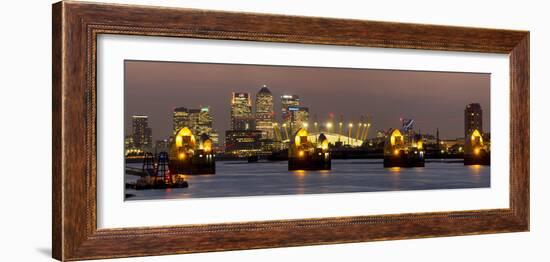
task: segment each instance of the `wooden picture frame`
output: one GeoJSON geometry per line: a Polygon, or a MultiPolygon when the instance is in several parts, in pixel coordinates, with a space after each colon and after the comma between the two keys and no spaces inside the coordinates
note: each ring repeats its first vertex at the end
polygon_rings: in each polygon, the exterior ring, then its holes
{"type": "Polygon", "coordinates": [[[212,11],[187,9],[105,4],[66,1],[53,4],[52,42],[53,78],[53,117],[52,121],[53,175],[53,231],[52,235],[53,257],[59,260],[74,260],[174,254],[198,252],[296,246],[385,240],[529,231],[529,31],[519,31],[367,21],[212,11]],[[96,44],[99,34],[139,35],[315,44],[493,53],[509,54],[510,60],[510,207],[505,209],[364,216],[255,222],[112,229],[97,229],[96,160],[96,44]]]}

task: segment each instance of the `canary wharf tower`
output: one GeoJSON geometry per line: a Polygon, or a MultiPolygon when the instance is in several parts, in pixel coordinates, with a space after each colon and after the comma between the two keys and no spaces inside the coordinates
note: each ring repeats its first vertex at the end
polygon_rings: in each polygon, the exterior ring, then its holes
{"type": "Polygon", "coordinates": [[[262,132],[262,138],[267,139],[272,139],[274,134],[273,128],[274,120],[274,111],[273,96],[269,89],[264,84],[259,91],[256,96],[255,107],[255,115],[256,129],[262,132]]]}

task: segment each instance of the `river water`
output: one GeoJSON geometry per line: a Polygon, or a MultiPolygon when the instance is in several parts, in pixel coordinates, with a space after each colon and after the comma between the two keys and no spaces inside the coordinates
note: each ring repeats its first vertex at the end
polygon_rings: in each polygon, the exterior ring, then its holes
{"type": "MultiPolygon", "coordinates": [[[[464,166],[460,161],[446,160],[432,160],[426,163],[425,168],[383,168],[381,159],[360,159],[356,160],[332,160],[332,171],[287,171],[287,161],[248,163],[244,161],[217,161],[215,175],[206,175],[186,176],[189,188],[140,190],[126,189],[126,200],[199,198],[249,196],[277,195],[312,194],[363,192],[415,190],[444,189],[475,188],[490,187],[490,166],[464,166]]],[[[132,182],[136,180],[137,176],[125,175],[126,182],[132,182]]],[[[133,167],[141,167],[141,164],[128,164],[133,167]]]]}

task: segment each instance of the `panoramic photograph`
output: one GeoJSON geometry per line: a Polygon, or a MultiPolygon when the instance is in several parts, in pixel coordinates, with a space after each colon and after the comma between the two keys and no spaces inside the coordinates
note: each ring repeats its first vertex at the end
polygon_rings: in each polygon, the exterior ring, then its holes
{"type": "Polygon", "coordinates": [[[124,66],[124,118],[125,200],[181,199],[372,192],[417,190],[487,188],[491,186],[490,173],[491,136],[490,129],[490,74],[482,73],[415,71],[370,69],[200,63],[126,60],[124,66]]]}

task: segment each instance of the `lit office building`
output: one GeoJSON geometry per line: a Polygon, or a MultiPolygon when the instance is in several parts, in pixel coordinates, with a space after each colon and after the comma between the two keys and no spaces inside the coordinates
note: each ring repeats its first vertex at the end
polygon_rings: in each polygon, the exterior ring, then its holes
{"type": "Polygon", "coordinates": [[[282,114],[281,114],[283,122],[289,122],[290,120],[290,114],[288,108],[291,107],[299,107],[300,105],[300,100],[299,96],[295,95],[285,95],[281,96],[281,106],[282,114]]]}
{"type": "Polygon", "coordinates": [[[124,142],[126,150],[127,149],[129,149],[134,147],[133,142],[133,135],[126,135],[125,138],[124,142]]]}
{"type": "Polygon", "coordinates": [[[189,113],[187,108],[183,107],[179,107],[174,109],[173,114],[173,134],[175,134],[182,128],[188,126],[189,122],[189,113]]]}
{"type": "Polygon", "coordinates": [[[231,106],[231,130],[255,130],[254,123],[254,118],[252,112],[252,107],[251,98],[249,93],[235,93],[235,91],[232,95],[231,106]]]}
{"type": "Polygon", "coordinates": [[[257,130],[227,130],[225,133],[226,140],[225,147],[225,152],[239,157],[244,157],[256,155],[261,152],[261,146],[260,139],[261,141],[262,132],[257,130]]]}
{"type": "Polygon", "coordinates": [[[481,133],[483,133],[482,122],[482,111],[481,107],[479,103],[474,103],[467,105],[464,112],[465,112],[465,137],[468,137],[474,130],[478,130],[481,133]]]}
{"type": "Polygon", "coordinates": [[[308,129],[309,113],[309,109],[306,107],[288,107],[288,121],[284,122],[287,123],[290,133],[290,134],[294,134],[296,132],[301,128],[305,128],[306,130],[308,129]]]}
{"type": "Polygon", "coordinates": [[[212,129],[212,130],[209,136],[210,136],[210,140],[211,139],[215,150],[217,151],[220,145],[219,136],[218,132],[216,130],[212,129]]]}
{"type": "Polygon", "coordinates": [[[267,87],[264,85],[256,95],[255,108],[256,109],[255,116],[255,129],[262,132],[262,139],[273,139],[274,135],[273,125],[274,121],[274,109],[273,96],[267,87]]]}
{"type": "Polygon", "coordinates": [[[200,109],[189,109],[188,112],[189,116],[188,121],[186,127],[188,127],[192,132],[197,137],[201,135],[202,134],[198,132],[198,128],[200,115],[200,109]]]}
{"type": "Polygon", "coordinates": [[[174,110],[173,115],[173,120],[174,134],[182,128],[185,127],[189,128],[192,132],[194,134],[198,136],[202,134],[206,134],[211,137],[216,137],[216,140],[212,139],[214,144],[218,144],[217,138],[217,134],[214,135],[215,132],[212,127],[213,125],[213,119],[210,113],[210,108],[207,106],[201,106],[200,109],[188,109],[183,107],[179,107],[174,110]]]}
{"type": "Polygon", "coordinates": [[[125,156],[138,155],[141,153],[141,150],[137,149],[134,145],[133,140],[133,134],[131,134],[125,136],[124,145],[125,143],[125,156]]]}
{"type": "Polygon", "coordinates": [[[132,141],[135,148],[140,149],[144,151],[151,151],[152,145],[152,131],[150,127],[148,127],[148,116],[138,115],[134,115],[132,118],[132,141]]]}
{"type": "Polygon", "coordinates": [[[192,120],[195,122],[191,122],[191,128],[192,132],[199,135],[203,134],[207,134],[210,138],[215,146],[217,146],[219,141],[218,140],[218,136],[217,132],[213,128],[213,118],[211,114],[210,115],[210,110],[209,106],[203,106],[198,110],[194,111],[190,116],[190,120],[192,120]]]}
{"type": "Polygon", "coordinates": [[[202,134],[204,133],[209,135],[212,133],[212,129],[213,119],[210,113],[210,108],[207,106],[203,106],[205,107],[201,107],[198,113],[198,117],[197,122],[195,128],[197,134],[202,134]]]}

